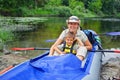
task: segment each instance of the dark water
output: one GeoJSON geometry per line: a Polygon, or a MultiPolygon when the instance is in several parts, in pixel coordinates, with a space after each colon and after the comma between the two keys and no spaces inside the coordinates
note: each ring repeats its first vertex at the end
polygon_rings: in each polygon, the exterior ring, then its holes
{"type": "MultiPolygon", "coordinates": [[[[50,47],[52,43],[53,42],[46,42],[46,40],[52,40],[57,38],[62,31],[64,26],[66,29],[66,24],[65,22],[66,18],[48,18],[48,20],[44,22],[39,23],[35,24],[38,26],[37,30],[36,30],[29,32],[23,32],[19,34],[22,35],[20,39],[20,41],[17,41],[13,42],[12,46],[21,47],[33,47],[31,46],[36,47],[50,47]]],[[[120,19],[118,18],[81,18],[81,25],[83,29],[91,29],[95,31],[100,35],[102,42],[104,48],[119,48],[120,46],[119,41],[118,39],[114,41],[111,41],[111,37],[110,36],[102,35],[105,33],[115,31],[120,31],[120,19]],[[107,42],[106,40],[107,38],[107,42]]]]}

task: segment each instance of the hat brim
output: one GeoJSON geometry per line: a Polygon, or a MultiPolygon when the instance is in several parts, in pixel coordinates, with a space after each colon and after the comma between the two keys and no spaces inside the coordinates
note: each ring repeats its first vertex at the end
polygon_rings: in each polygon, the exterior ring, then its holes
{"type": "Polygon", "coordinates": [[[67,24],[68,22],[79,23],[79,21],[73,20],[66,20],[67,24]]]}

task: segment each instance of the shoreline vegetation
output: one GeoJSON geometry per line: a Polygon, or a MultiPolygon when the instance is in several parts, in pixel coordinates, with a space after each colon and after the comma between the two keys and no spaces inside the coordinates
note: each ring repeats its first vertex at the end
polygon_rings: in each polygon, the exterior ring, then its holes
{"type": "Polygon", "coordinates": [[[43,22],[47,20],[47,18],[43,17],[40,18],[36,17],[1,17],[0,22],[1,22],[0,27],[0,52],[2,52],[4,48],[4,47],[7,43],[8,42],[13,41],[17,39],[19,39],[20,35],[18,35],[22,32],[26,32],[33,31],[37,29],[37,26],[34,26],[34,24],[39,23],[40,25],[40,22],[43,22]]]}
{"type": "Polygon", "coordinates": [[[107,16],[120,17],[120,11],[119,9],[120,5],[120,1],[118,0],[106,0],[108,1],[104,0],[25,0],[27,1],[22,0],[18,1],[14,0],[7,1],[1,0],[3,1],[0,1],[1,6],[0,7],[0,15],[3,16],[21,17],[42,17],[40,16],[49,17],[67,17],[73,15],[75,15],[81,17],[103,17],[107,16]]]}

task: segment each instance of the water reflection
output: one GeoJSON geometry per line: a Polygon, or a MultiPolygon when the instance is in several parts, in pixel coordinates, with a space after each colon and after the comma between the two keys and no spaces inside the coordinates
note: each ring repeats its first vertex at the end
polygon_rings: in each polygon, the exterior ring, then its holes
{"type": "MultiPolygon", "coordinates": [[[[37,26],[37,29],[33,31],[28,32],[24,32],[20,33],[22,39],[19,40],[21,41],[14,41],[11,45],[12,48],[14,46],[19,47],[32,47],[30,46],[37,47],[49,47],[54,43],[52,42],[45,42],[46,40],[55,39],[57,38],[62,31],[63,30],[63,26],[66,26],[65,20],[67,19],[65,18],[61,18],[51,17],[53,18],[48,18],[48,20],[40,23],[38,23],[34,26],[37,26]]],[[[119,28],[120,23],[120,19],[114,18],[81,18],[81,25],[83,29],[91,29],[95,31],[99,34],[100,34],[113,31],[120,31],[120,26],[119,28]]],[[[100,36],[102,40],[103,47],[106,48],[119,47],[120,45],[118,44],[119,42],[119,40],[111,41],[111,37],[109,36],[104,35],[100,35],[100,36]]]]}

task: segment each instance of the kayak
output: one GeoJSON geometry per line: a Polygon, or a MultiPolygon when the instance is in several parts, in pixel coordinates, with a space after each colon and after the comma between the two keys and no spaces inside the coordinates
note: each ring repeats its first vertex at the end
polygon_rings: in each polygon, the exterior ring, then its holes
{"type": "Polygon", "coordinates": [[[120,36],[120,32],[108,32],[110,33],[106,33],[106,35],[113,36],[120,36]]]}
{"type": "MultiPolygon", "coordinates": [[[[46,52],[41,55],[29,60],[22,63],[9,70],[1,75],[0,76],[0,80],[100,80],[100,74],[101,66],[102,56],[101,52],[97,52],[98,49],[102,49],[101,48],[99,41],[99,36],[97,34],[90,30],[86,30],[85,33],[88,37],[89,40],[93,42],[90,42],[93,44],[93,48],[91,52],[89,50],[85,59],[85,60],[82,61],[77,58],[76,55],[75,55],[71,53],[63,55],[57,56],[48,56],[49,52],[49,51],[46,52]]],[[[37,50],[33,48],[32,48],[32,50],[37,50]]],[[[16,51],[16,48],[15,49],[16,51]]]]}
{"type": "Polygon", "coordinates": [[[120,35],[120,32],[110,32],[105,34],[108,36],[111,36],[111,40],[118,40],[120,35]]]}
{"type": "MultiPolygon", "coordinates": [[[[63,55],[57,56],[48,56],[49,52],[49,50],[41,55],[29,60],[22,63],[16,66],[5,73],[1,75],[0,76],[0,80],[100,80],[100,74],[101,62],[102,56],[101,52],[88,52],[88,53],[85,60],[84,61],[80,61],[75,55],[71,53],[63,55]]],[[[98,45],[93,45],[93,49],[91,50],[98,50],[98,45]]]]}

